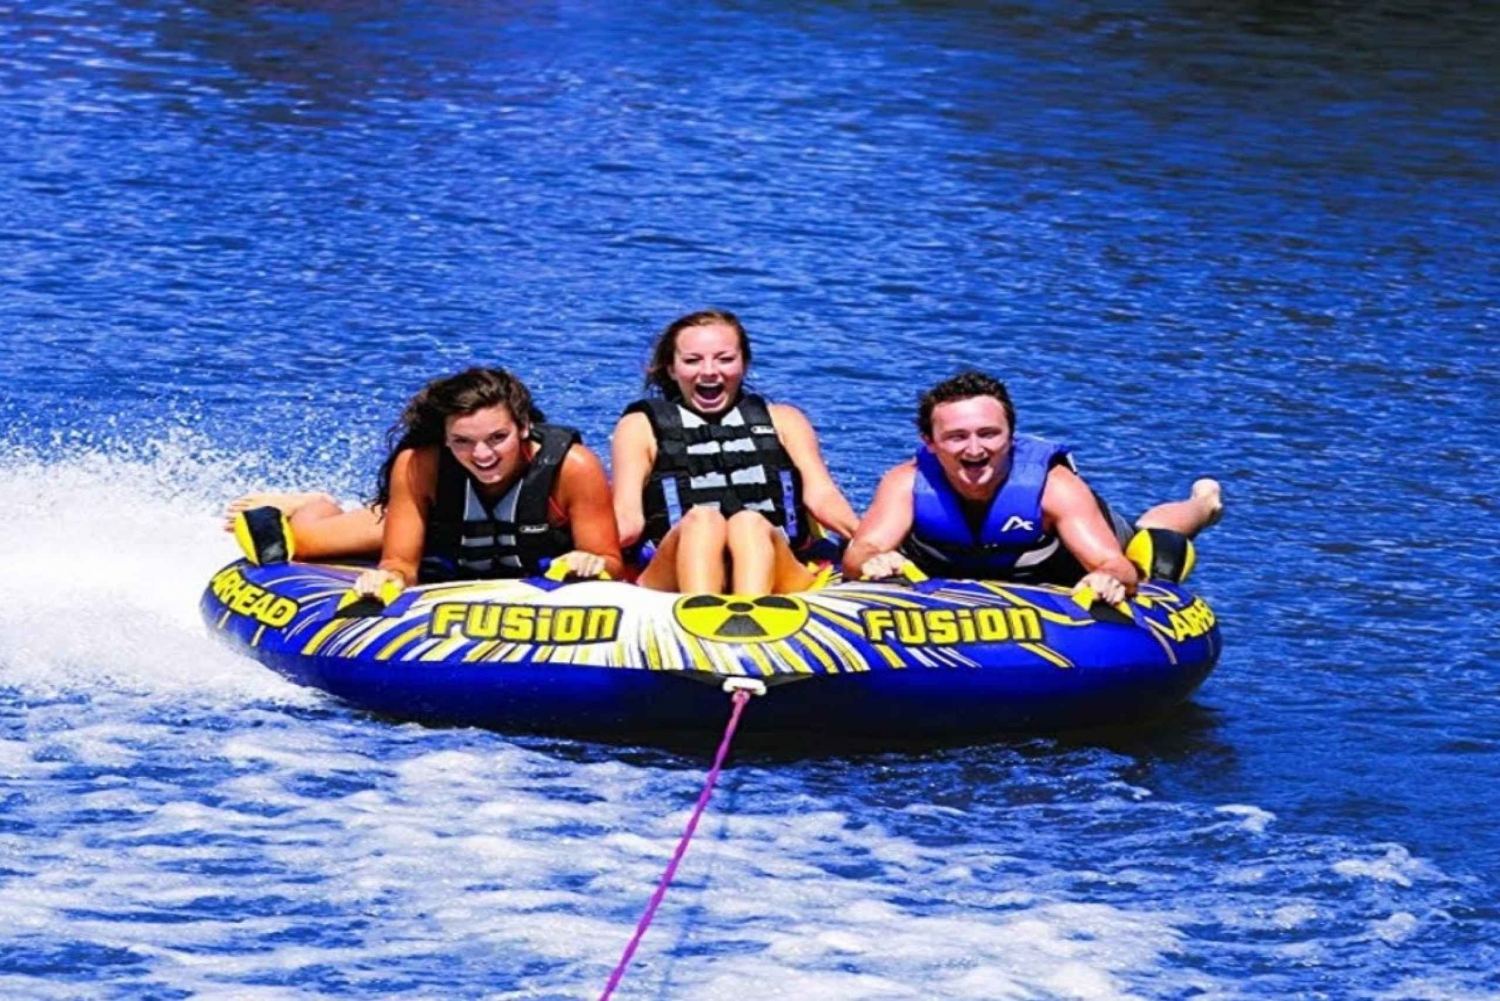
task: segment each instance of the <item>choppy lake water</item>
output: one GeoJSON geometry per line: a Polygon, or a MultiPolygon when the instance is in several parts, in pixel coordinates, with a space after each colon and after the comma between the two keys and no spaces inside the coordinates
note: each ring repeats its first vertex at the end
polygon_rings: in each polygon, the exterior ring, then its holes
{"type": "Polygon", "coordinates": [[[713,304],[739,311],[756,341],[755,384],[811,414],[834,472],[858,505],[910,447],[914,390],[967,364],[1002,375],[1017,396],[1021,428],[1071,441],[1089,478],[1119,506],[1137,511],[1211,473],[1225,482],[1230,516],[1203,541],[1196,586],[1218,611],[1228,646],[1220,667],[1180,715],[1149,731],[1083,740],[1032,739],[922,753],[738,756],[619,998],[1500,998],[1500,674],[1494,666],[1500,258],[1500,14],[1483,4],[580,3],[0,0],[0,997],[28,998],[594,997],[604,982],[682,827],[711,751],[621,748],[389,723],[294,687],[211,643],[197,619],[197,593],[234,551],[216,523],[223,501],[254,485],[326,486],[353,500],[368,490],[387,424],[422,381],[472,363],[506,363],[599,449],[635,389],[651,336],[678,313],[713,304]]]}

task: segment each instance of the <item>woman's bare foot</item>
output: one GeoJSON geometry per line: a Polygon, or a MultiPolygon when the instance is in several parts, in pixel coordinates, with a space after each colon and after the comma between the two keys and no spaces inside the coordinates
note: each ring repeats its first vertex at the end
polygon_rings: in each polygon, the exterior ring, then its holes
{"type": "Polygon", "coordinates": [[[225,531],[232,531],[235,516],[244,511],[259,507],[273,506],[289,517],[299,509],[314,501],[325,501],[330,504],[337,505],[337,501],[326,493],[315,492],[301,493],[289,492],[283,493],[268,492],[247,494],[234,500],[226,507],[223,526],[225,531]]]}
{"type": "Polygon", "coordinates": [[[1204,528],[1211,527],[1219,522],[1223,514],[1222,488],[1218,481],[1211,478],[1203,478],[1194,482],[1191,491],[1191,496],[1194,501],[1204,506],[1205,514],[1204,528]]]}

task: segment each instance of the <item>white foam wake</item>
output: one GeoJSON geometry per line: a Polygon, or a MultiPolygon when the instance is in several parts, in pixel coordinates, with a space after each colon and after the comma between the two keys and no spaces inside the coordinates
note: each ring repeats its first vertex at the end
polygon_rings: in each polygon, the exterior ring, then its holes
{"type": "Polygon", "coordinates": [[[219,527],[224,502],[247,488],[238,471],[253,462],[217,453],[196,436],[178,433],[165,440],[134,448],[61,441],[52,455],[12,448],[0,453],[0,659],[0,683],[34,695],[106,688],[143,692],[192,689],[242,696],[283,696],[293,689],[221,647],[204,630],[197,609],[198,597],[211,573],[236,555],[232,540],[219,527]]]}

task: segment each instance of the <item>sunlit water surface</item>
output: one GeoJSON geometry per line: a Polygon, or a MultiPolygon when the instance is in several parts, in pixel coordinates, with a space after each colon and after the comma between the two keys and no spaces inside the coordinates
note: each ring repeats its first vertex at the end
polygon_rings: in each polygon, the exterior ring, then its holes
{"type": "Polygon", "coordinates": [[[1218,670],[1181,714],[1152,730],[1080,740],[1035,739],[929,751],[738,756],[620,998],[1500,998],[1500,711],[1495,604],[1500,246],[1500,18],[1483,6],[1206,4],[676,4],[0,1],[0,915],[0,997],[16,998],[594,997],[604,982],[685,822],[711,749],[611,747],[372,720],[219,649],[197,621],[203,582],[234,554],[215,517],[225,500],[252,486],[318,486],[361,497],[399,405],[428,377],[476,362],[513,365],[549,409],[602,449],[657,328],[709,303],[738,310],[756,339],[756,384],[813,416],[833,470],[858,505],[911,445],[915,389],[970,363],[1009,380],[1026,430],[1071,440],[1090,479],[1122,508],[1140,510],[1208,473],[1224,480],[1231,513],[1203,543],[1197,587],[1217,608],[1228,646],[1218,670]]]}

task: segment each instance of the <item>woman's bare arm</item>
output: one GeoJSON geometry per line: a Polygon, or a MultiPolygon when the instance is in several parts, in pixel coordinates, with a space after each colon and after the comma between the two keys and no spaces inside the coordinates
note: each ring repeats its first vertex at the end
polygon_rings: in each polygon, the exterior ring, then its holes
{"type": "Polygon", "coordinates": [[[769,408],[773,422],[784,447],[801,475],[803,503],[810,515],[825,527],[847,538],[853,535],[859,523],[858,517],[832,478],[821,455],[817,436],[809,421],[797,408],[782,404],[771,404],[769,408]]]}
{"type": "Polygon", "coordinates": [[[581,445],[573,445],[560,466],[557,494],[558,504],[567,516],[575,550],[602,558],[604,572],[617,579],[624,575],[624,564],[609,485],[602,463],[592,451],[581,445]]]}
{"type": "Polygon", "coordinates": [[[645,414],[637,412],[624,415],[616,426],[611,445],[613,473],[613,508],[620,543],[628,547],[639,541],[645,526],[643,491],[656,457],[656,442],[650,423],[645,414]]]}
{"type": "Polygon", "coordinates": [[[427,518],[436,490],[437,468],[437,445],[405,450],[397,455],[391,471],[390,498],[386,508],[380,562],[376,569],[362,573],[355,583],[355,590],[363,594],[378,595],[392,581],[402,588],[416,584],[425,543],[427,518]]]}

